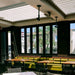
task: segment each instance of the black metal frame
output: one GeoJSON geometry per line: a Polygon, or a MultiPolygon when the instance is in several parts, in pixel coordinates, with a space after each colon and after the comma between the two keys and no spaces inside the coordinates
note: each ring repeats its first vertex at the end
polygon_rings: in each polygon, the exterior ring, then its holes
{"type": "MultiPolygon", "coordinates": [[[[52,26],[56,24],[54,23],[50,23],[52,24],[49,23],[47,24],[42,24],[36,25],[24,26],[20,28],[24,28],[25,30],[25,35],[24,33],[25,37],[25,53],[20,53],[22,54],[31,55],[35,55],[48,56],[52,56],[53,55],[52,52],[52,39],[53,41],[52,37],[53,31],[52,30],[52,26]],[[46,26],[50,26],[50,54],[46,54],[45,51],[45,40],[43,40],[43,54],[39,54],[39,27],[42,26],[43,26],[43,39],[46,39],[45,34],[45,32],[46,26]],[[32,35],[32,28],[35,27],[36,27],[36,41],[37,49],[37,53],[36,54],[32,53],[32,45],[33,41],[31,40],[33,40],[32,35]],[[30,28],[30,44],[31,52],[29,53],[27,53],[27,43],[26,45],[27,41],[27,37],[26,39],[27,36],[26,31],[27,28],[30,28]]],[[[58,54],[53,54],[56,55],[58,54]]]]}
{"type": "MultiPolygon", "coordinates": [[[[52,54],[52,39],[53,41],[52,34],[53,34],[52,25],[55,25],[57,23],[47,23],[49,24],[44,24],[34,25],[24,26],[20,28],[24,28],[25,30],[25,35],[26,37],[26,28],[30,27],[31,32],[32,30],[33,29],[31,28],[36,27],[36,37],[37,41],[36,39],[37,43],[36,41],[37,47],[37,52],[38,53],[34,54],[31,52],[29,55],[31,54],[32,55],[41,55],[39,54],[39,50],[38,47],[39,49],[39,45],[38,36],[39,38],[38,32],[38,28],[39,26],[43,26],[44,27],[49,25],[50,27],[50,31],[51,29],[50,34],[50,38],[51,36],[50,41],[50,54],[45,54],[45,50],[43,55],[44,56],[49,56],[54,55],[58,55],[60,53],[54,54],[52,54]]],[[[74,21],[61,21],[61,23],[64,22],[68,22],[69,24],[69,30],[68,30],[70,34],[70,23],[75,23],[75,19],[74,21]]],[[[25,51],[24,55],[28,55],[26,50],[27,50],[26,45],[27,47],[26,42],[27,44],[26,40],[28,39],[25,38],[25,51]]],[[[11,31],[12,30],[11,27],[7,27],[9,28],[4,28],[3,31],[11,31]]],[[[75,56],[75,54],[70,54],[70,50],[68,50],[68,55],[70,55],[75,56]]],[[[45,45],[45,40],[43,45],[44,47],[45,45]]],[[[46,39],[45,38],[44,34],[43,35],[44,37],[42,38],[46,39]]],[[[43,31],[44,29],[43,33],[44,33],[46,32],[44,32],[45,30],[44,28],[43,31]]],[[[57,41],[57,45],[58,47],[58,43],[57,41]]],[[[32,34],[32,33],[33,32],[29,33],[32,34]]],[[[68,45],[70,45],[69,42],[68,45]]],[[[33,48],[31,47],[31,50],[33,48]]],[[[31,44],[32,47],[32,44],[31,42],[31,44]]],[[[24,53],[19,53],[22,54],[24,53]]],[[[58,29],[57,32],[58,33],[58,29]]],[[[32,39],[30,40],[32,41],[32,39]]],[[[8,46],[7,49],[8,50],[8,46]]],[[[43,48],[45,49],[45,47],[43,48]]],[[[58,23],[59,25],[59,22],[58,23]]],[[[7,34],[7,33],[6,32],[6,34],[7,34]]],[[[58,34],[58,35],[59,35],[60,34],[58,34]]],[[[30,34],[30,36],[31,36],[31,35],[30,34]]],[[[58,40],[58,39],[57,38],[57,40],[58,40]]],[[[70,42],[70,39],[69,40],[70,42]]],[[[8,42],[8,41],[7,40],[7,42],[8,42]]],[[[7,45],[6,44],[6,46],[7,46],[7,45]]],[[[8,52],[9,51],[7,51],[7,52],[8,52]]],[[[7,55],[8,55],[8,54],[7,53],[7,55]]]]}

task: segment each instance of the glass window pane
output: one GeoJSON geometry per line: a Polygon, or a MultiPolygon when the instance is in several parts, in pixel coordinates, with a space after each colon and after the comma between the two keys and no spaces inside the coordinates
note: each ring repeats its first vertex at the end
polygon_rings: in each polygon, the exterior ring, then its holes
{"type": "Polygon", "coordinates": [[[43,51],[43,27],[39,27],[39,53],[41,53],[42,55],[43,51]]]}
{"type": "Polygon", "coordinates": [[[25,41],[24,36],[25,38],[24,32],[24,28],[21,28],[21,53],[25,53],[24,46],[25,48],[25,41]]]}
{"type": "Polygon", "coordinates": [[[8,31],[8,58],[11,59],[11,31],[8,31]]]}
{"type": "Polygon", "coordinates": [[[45,38],[46,36],[45,43],[46,43],[45,48],[45,52],[46,54],[50,54],[50,26],[46,26],[45,31],[45,38]]]}
{"type": "Polygon", "coordinates": [[[70,54],[75,54],[75,23],[71,23],[70,26],[70,54]]]}
{"type": "Polygon", "coordinates": [[[30,53],[30,28],[28,28],[26,29],[27,33],[27,53],[30,53]]]}
{"type": "Polygon", "coordinates": [[[55,54],[57,54],[57,25],[53,25],[53,49],[52,53],[55,54]]]}
{"type": "Polygon", "coordinates": [[[33,42],[32,46],[33,44],[32,53],[36,53],[36,27],[33,27],[32,30],[32,34],[33,42]]]}

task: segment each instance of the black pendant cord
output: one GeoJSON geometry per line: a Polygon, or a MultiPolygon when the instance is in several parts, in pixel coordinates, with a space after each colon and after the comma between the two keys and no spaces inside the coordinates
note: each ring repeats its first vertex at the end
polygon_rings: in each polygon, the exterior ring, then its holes
{"type": "Polygon", "coordinates": [[[38,9],[38,16],[37,20],[40,21],[40,9],[41,5],[37,5],[38,9]]]}

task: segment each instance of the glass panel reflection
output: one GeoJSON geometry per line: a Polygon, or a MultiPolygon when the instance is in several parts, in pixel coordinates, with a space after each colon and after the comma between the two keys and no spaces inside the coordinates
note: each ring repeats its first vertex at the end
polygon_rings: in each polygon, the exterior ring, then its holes
{"type": "Polygon", "coordinates": [[[27,30],[27,53],[30,53],[30,28],[27,28],[26,32],[27,30]]]}
{"type": "Polygon", "coordinates": [[[24,32],[24,28],[21,28],[21,53],[25,53],[24,46],[25,48],[25,41],[24,36],[25,38],[24,32]]]}
{"type": "Polygon", "coordinates": [[[39,53],[41,53],[42,55],[43,51],[43,27],[39,27],[39,53]]]}
{"type": "Polygon", "coordinates": [[[53,49],[52,53],[55,54],[57,54],[57,25],[53,25],[53,49]]]}
{"type": "Polygon", "coordinates": [[[71,23],[70,26],[70,54],[75,54],[75,23],[71,23]]]}
{"type": "Polygon", "coordinates": [[[45,37],[46,37],[45,41],[46,45],[44,46],[46,46],[45,49],[45,53],[48,54],[50,53],[50,26],[46,26],[45,31],[45,37]]]}
{"type": "Polygon", "coordinates": [[[11,59],[11,31],[8,31],[8,58],[11,59]]]}
{"type": "Polygon", "coordinates": [[[33,27],[32,30],[32,34],[33,42],[32,46],[33,44],[32,53],[36,53],[36,27],[33,27]]]}

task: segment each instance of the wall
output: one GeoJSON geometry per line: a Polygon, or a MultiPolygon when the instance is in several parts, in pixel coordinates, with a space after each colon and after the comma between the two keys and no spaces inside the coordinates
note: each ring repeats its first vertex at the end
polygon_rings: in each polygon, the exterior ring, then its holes
{"type": "Polygon", "coordinates": [[[70,29],[69,25],[70,27],[69,22],[59,22],[58,25],[58,54],[63,54],[68,55],[69,54],[70,46],[70,29]]]}
{"type": "Polygon", "coordinates": [[[1,29],[0,31],[0,63],[1,61],[1,29]]]}
{"type": "Polygon", "coordinates": [[[21,53],[21,31],[19,27],[11,27],[11,44],[12,54],[12,58],[13,58],[17,55],[21,53]]]}

